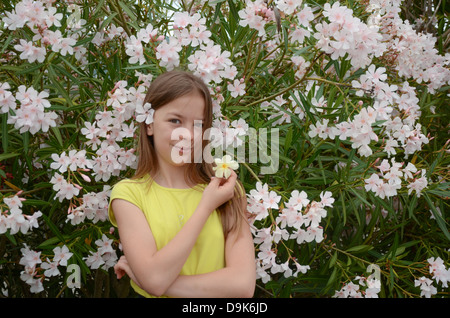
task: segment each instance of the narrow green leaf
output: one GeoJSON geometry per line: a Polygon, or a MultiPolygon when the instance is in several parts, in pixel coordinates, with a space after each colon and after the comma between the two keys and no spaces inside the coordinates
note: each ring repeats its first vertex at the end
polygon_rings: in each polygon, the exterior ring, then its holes
{"type": "Polygon", "coordinates": [[[338,253],[336,251],[331,258],[330,260],[329,267],[330,268],[332,268],[335,264],[337,260],[338,253]]]}
{"type": "Polygon", "coordinates": [[[8,115],[9,114],[5,113],[1,115],[1,119],[2,125],[1,129],[2,135],[2,148],[4,153],[7,153],[8,151],[9,140],[8,127],[7,121],[8,119],[8,115]]]}
{"type": "Polygon", "coordinates": [[[56,236],[61,242],[64,242],[64,237],[53,222],[50,219],[47,215],[43,214],[42,217],[47,225],[56,236]]]}
{"type": "Polygon", "coordinates": [[[19,153],[2,153],[4,154],[0,154],[0,162],[4,160],[19,156],[21,154],[19,153]]]}
{"type": "Polygon", "coordinates": [[[70,97],[67,92],[61,84],[57,77],[56,73],[52,65],[49,65],[48,68],[48,74],[50,79],[52,83],[56,89],[65,99],[67,103],[71,106],[72,106],[72,102],[70,97]]]}
{"type": "Polygon", "coordinates": [[[60,146],[63,147],[64,145],[64,143],[60,132],[59,127],[51,127],[51,129],[55,136],[60,146]]]}
{"type": "Polygon", "coordinates": [[[128,16],[132,21],[136,21],[136,17],[134,13],[124,2],[119,0],[119,4],[122,9],[128,16]]]}
{"type": "Polygon", "coordinates": [[[354,194],[365,204],[370,207],[372,205],[359,193],[360,192],[352,188],[349,188],[350,191],[354,194]]]}
{"type": "Polygon", "coordinates": [[[439,227],[442,231],[447,239],[450,240],[450,234],[447,228],[447,224],[446,223],[439,212],[437,210],[435,206],[431,200],[427,193],[423,193],[423,195],[425,198],[432,212],[439,227]]]}
{"type": "Polygon", "coordinates": [[[357,245],[359,246],[355,246],[348,249],[346,251],[350,253],[363,253],[367,252],[373,248],[373,246],[367,245],[357,245]]]}

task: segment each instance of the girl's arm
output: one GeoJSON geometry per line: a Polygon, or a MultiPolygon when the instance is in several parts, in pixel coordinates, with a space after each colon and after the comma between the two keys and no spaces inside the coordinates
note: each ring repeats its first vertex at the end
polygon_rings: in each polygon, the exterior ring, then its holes
{"type": "MultiPolygon", "coordinates": [[[[228,234],[225,247],[226,267],[222,269],[209,273],[189,276],[178,276],[171,286],[168,288],[164,294],[171,297],[222,297],[236,297],[241,298],[253,296],[254,292],[256,278],[256,274],[254,254],[254,246],[249,226],[244,220],[240,232],[235,231],[228,234]]],[[[119,279],[126,273],[130,278],[136,282],[136,278],[125,257],[122,257],[114,268],[119,279]]]]}
{"type": "Polygon", "coordinates": [[[172,297],[195,298],[195,297],[246,298],[252,297],[254,293],[256,279],[255,254],[253,241],[248,223],[244,222],[239,233],[236,231],[229,234],[226,241],[225,250],[225,256],[226,264],[225,268],[212,272],[203,274],[188,276],[179,276],[168,289],[165,295],[172,297]]]}
{"type": "Polygon", "coordinates": [[[152,233],[147,221],[142,211],[131,203],[124,200],[116,199],[111,203],[116,220],[123,249],[127,262],[135,277],[135,281],[142,289],[155,296],[165,295],[166,291],[173,283],[178,276],[194,245],[207,219],[214,209],[230,199],[234,194],[234,188],[237,175],[233,174],[222,185],[220,180],[215,177],[205,189],[201,201],[193,214],[173,239],[164,247],[158,250],[152,233]]]}

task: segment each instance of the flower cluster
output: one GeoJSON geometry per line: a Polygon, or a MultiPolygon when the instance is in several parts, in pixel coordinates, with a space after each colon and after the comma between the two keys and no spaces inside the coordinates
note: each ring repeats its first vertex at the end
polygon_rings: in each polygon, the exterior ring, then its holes
{"type": "Polygon", "coordinates": [[[289,257],[286,262],[280,264],[276,250],[276,246],[280,241],[295,240],[297,244],[314,241],[321,242],[324,238],[323,233],[323,229],[320,225],[322,218],[326,217],[327,213],[325,207],[332,207],[334,200],[331,196],[331,192],[320,193],[321,202],[310,201],[305,192],[296,190],[292,191],[291,196],[288,201],[284,203],[284,207],[280,204],[281,198],[275,191],[269,191],[268,185],[258,182],[255,189],[251,190],[247,197],[248,204],[247,209],[251,215],[253,226],[254,243],[258,246],[258,251],[256,260],[257,270],[257,278],[262,280],[264,283],[270,280],[270,274],[284,273],[284,277],[297,276],[299,272],[304,273],[309,269],[308,265],[300,265],[294,257],[289,257]],[[256,226],[256,222],[265,220],[270,217],[273,223],[268,227],[264,227],[256,226]],[[295,268],[295,272],[291,269],[290,264],[291,260],[294,264],[295,268]],[[278,215],[274,218],[274,210],[279,210],[278,215]]]}
{"type": "MultiPolygon", "coordinates": [[[[372,125],[376,121],[383,121],[382,126],[386,127],[385,132],[387,140],[384,148],[389,157],[396,154],[396,148],[401,147],[404,151],[406,157],[415,152],[421,150],[423,144],[427,144],[429,141],[427,137],[422,134],[420,124],[416,122],[421,113],[418,103],[419,101],[415,93],[415,89],[406,82],[400,87],[396,85],[390,85],[386,83],[387,76],[385,68],[376,68],[372,64],[365,74],[360,77],[359,81],[352,81],[352,86],[357,89],[356,95],[359,96],[373,92],[371,95],[374,99],[373,107],[369,106],[370,111],[375,111],[375,115],[370,124],[372,125]],[[400,118],[399,114],[403,114],[400,118]]],[[[339,124],[340,129],[342,125],[347,128],[346,124],[339,124]]],[[[368,155],[372,154],[369,150],[368,155]]]]}
{"type": "Polygon", "coordinates": [[[72,171],[91,169],[93,165],[92,161],[86,158],[86,150],[79,150],[81,151],[74,150],[70,150],[67,156],[66,152],[64,152],[60,155],[54,153],[54,154],[50,155],[54,162],[50,164],[51,168],[60,172],[63,173],[69,170],[72,171]]]}
{"type": "Polygon", "coordinates": [[[31,230],[39,227],[38,222],[38,218],[42,215],[41,211],[34,212],[32,215],[27,215],[23,214],[22,209],[24,198],[19,198],[17,194],[12,197],[4,197],[3,202],[6,206],[0,205],[0,234],[3,234],[9,231],[9,234],[13,235],[19,232],[26,234],[31,230]]]}
{"type": "Polygon", "coordinates": [[[388,160],[384,159],[378,167],[380,173],[374,173],[367,179],[365,179],[365,187],[366,191],[371,191],[381,198],[388,198],[397,195],[397,190],[402,189],[402,179],[406,181],[407,183],[408,194],[411,194],[414,190],[419,198],[422,190],[427,187],[428,183],[425,170],[418,171],[416,167],[411,163],[409,163],[402,169],[403,163],[397,163],[392,157],[390,165],[388,160]],[[421,173],[421,177],[416,178],[417,173],[421,173]]]}
{"type": "Polygon", "coordinates": [[[232,63],[230,59],[230,52],[224,51],[210,39],[211,33],[207,28],[205,23],[206,19],[202,17],[199,13],[190,14],[186,12],[175,12],[173,16],[173,34],[167,38],[158,35],[158,31],[149,24],[145,29],[141,29],[136,36],[133,35],[126,39],[126,53],[130,57],[129,62],[133,64],[137,63],[142,64],[146,61],[144,52],[146,43],[154,45],[155,55],[159,62],[159,65],[169,70],[179,66],[180,60],[180,52],[182,48],[188,46],[196,50],[188,57],[188,68],[196,75],[200,76],[207,83],[213,82],[220,83],[224,79],[234,80],[237,73],[236,67],[232,63]]]}
{"type": "Polygon", "coordinates": [[[325,3],[324,6],[323,16],[327,18],[328,22],[324,20],[322,22],[315,25],[317,32],[313,34],[317,41],[316,46],[324,52],[330,55],[333,60],[347,57],[355,68],[365,67],[371,63],[373,57],[381,56],[386,49],[385,45],[382,41],[382,37],[377,27],[375,26],[370,27],[359,19],[353,16],[353,11],[345,6],[341,6],[339,2],[336,2],[332,5],[325,3]]]}
{"type": "Polygon", "coordinates": [[[429,138],[424,135],[421,130],[423,126],[419,123],[415,123],[412,118],[417,117],[413,107],[408,107],[408,113],[413,115],[403,119],[397,116],[387,120],[383,125],[386,129],[387,140],[384,149],[388,156],[394,155],[397,153],[396,148],[402,148],[404,151],[404,157],[406,158],[410,155],[422,149],[423,144],[429,144],[429,138]]]}
{"type": "Polygon", "coordinates": [[[79,192],[82,187],[79,185],[66,180],[63,175],[61,175],[57,173],[55,173],[49,182],[53,184],[53,190],[57,192],[56,193],[55,200],[57,197],[61,203],[64,199],[68,200],[71,200],[74,196],[78,196],[79,192]]]}
{"type": "Polygon", "coordinates": [[[31,134],[35,134],[40,131],[47,132],[50,127],[55,127],[58,116],[54,111],[45,111],[51,106],[48,100],[49,94],[45,91],[39,92],[31,87],[28,88],[24,85],[19,86],[15,95],[15,97],[9,90],[11,86],[7,83],[0,83],[0,113],[8,113],[8,124],[13,124],[22,133],[29,131],[31,134]],[[19,102],[19,106],[17,109],[17,102],[19,102]]]}
{"type": "Polygon", "coordinates": [[[20,276],[21,280],[28,284],[30,287],[30,292],[34,293],[38,293],[44,290],[43,283],[44,279],[49,277],[61,275],[58,266],[67,266],[67,262],[73,255],[65,245],[55,247],[53,250],[54,255],[51,261],[47,256],[43,262],[41,258],[41,253],[30,249],[26,244],[21,250],[22,257],[18,263],[25,267],[24,271],[22,271],[20,276]]]}
{"type": "Polygon", "coordinates": [[[157,35],[157,31],[153,29],[153,27],[150,23],[146,28],[140,29],[136,36],[132,35],[128,38],[126,40],[125,46],[127,55],[130,56],[129,61],[132,64],[139,63],[141,65],[145,63],[144,47],[143,43],[147,44],[150,42],[156,42],[158,39],[157,35]]]}
{"type": "Polygon", "coordinates": [[[187,12],[176,12],[173,17],[173,21],[174,35],[166,41],[162,41],[156,49],[156,56],[160,61],[160,65],[170,70],[179,65],[179,53],[183,47],[189,46],[193,48],[200,48],[196,52],[189,57],[191,63],[188,68],[199,76],[200,72],[204,77],[205,82],[218,79],[220,69],[224,60],[216,50],[221,48],[218,46],[214,46],[210,39],[211,33],[205,25],[206,21],[198,12],[192,15],[187,12]]]}
{"type": "Polygon", "coordinates": [[[76,225],[84,222],[86,218],[90,220],[94,223],[106,221],[108,220],[108,214],[109,198],[111,190],[111,187],[107,185],[103,186],[103,191],[97,192],[90,192],[83,195],[81,199],[81,203],[70,210],[67,219],[72,225],[76,225]]]}
{"type": "Polygon", "coordinates": [[[311,138],[317,137],[324,139],[334,139],[337,135],[341,141],[350,138],[352,144],[352,148],[357,149],[359,154],[363,156],[369,156],[373,154],[372,150],[369,145],[373,141],[378,141],[378,135],[373,131],[372,126],[376,119],[376,111],[370,106],[362,109],[353,119],[336,124],[336,126],[329,126],[329,119],[323,119],[321,123],[320,121],[315,124],[311,124],[309,133],[308,133],[311,138]]]}
{"type": "MultiPolygon", "coordinates": [[[[443,260],[439,257],[436,258],[432,257],[427,259],[429,266],[429,273],[433,275],[432,278],[438,283],[442,283],[442,287],[448,288],[448,282],[450,282],[450,268],[446,270],[443,260]]],[[[433,280],[424,276],[423,276],[415,280],[414,284],[417,288],[419,286],[421,292],[419,296],[429,298],[433,295],[437,294],[437,288],[433,284],[433,280]]]]}
{"type": "Polygon", "coordinates": [[[116,252],[112,246],[113,240],[108,238],[104,233],[101,239],[94,241],[98,248],[96,252],[91,251],[89,256],[84,259],[87,265],[92,269],[96,269],[100,268],[106,270],[112,267],[116,264],[118,258],[116,252]]]}
{"type": "Polygon", "coordinates": [[[448,54],[445,56],[439,55],[435,47],[437,39],[429,34],[419,33],[414,30],[412,25],[408,21],[404,21],[399,17],[401,1],[395,0],[391,1],[375,0],[371,0],[368,7],[372,14],[369,20],[373,21],[373,24],[379,26],[383,38],[383,42],[387,44],[387,50],[390,56],[394,61],[394,66],[400,76],[407,78],[413,78],[419,83],[426,83],[428,90],[433,93],[450,82],[450,78],[449,59],[448,54]]]}
{"type": "MultiPolygon", "coordinates": [[[[67,173],[68,177],[55,172],[51,180],[53,187],[60,202],[64,200],[77,200],[79,204],[71,203],[69,210],[68,221],[75,225],[84,221],[86,217],[94,222],[107,220],[107,208],[110,186],[105,186],[103,191],[85,193],[82,198],[78,198],[81,188],[81,181],[77,182],[78,176],[82,178],[83,182],[91,182],[91,178],[86,173],[91,172],[96,182],[101,181],[107,182],[111,177],[119,175],[121,171],[136,167],[136,157],[134,148],[126,149],[120,143],[126,139],[134,138],[136,128],[131,120],[140,116],[144,116],[143,120],[149,120],[149,113],[140,113],[139,110],[147,106],[142,105],[146,89],[151,79],[147,77],[142,77],[143,81],[138,87],[127,88],[127,81],[121,81],[117,83],[112,91],[108,93],[109,98],[104,109],[96,114],[94,122],[85,122],[85,126],[81,129],[81,133],[86,137],[85,146],[94,151],[95,155],[90,158],[85,150],[70,150],[67,155],[66,152],[50,155],[53,161],[49,166],[63,174],[67,173]]],[[[148,107],[147,112],[154,110],[148,107]]]]}
{"type": "Polygon", "coordinates": [[[378,294],[381,289],[381,283],[378,279],[369,277],[367,278],[362,276],[358,276],[354,279],[357,281],[357,285],[351,281],[344,285],[340,290],[335,292],[333,296],[335,298],[378,298],[378,294]]]}
{"type": "Polygon", "coordinates": [[[365,75],[361,76],[360,81],[353,81],[352,85],[359,90],[355,94],[362,96],[365,91],[376,91],[374,105],[363,108],[352,120],[341,122],[332,127],[328,125],[329,120],[325,119],[320,123],[310,125],[310,129],[309,136],[312,138],[318,136],[323,139],[329,138],[333,139],[338,135],[340,140],[346,140],[348,137],[352,143],[352,148],[357,149],[359,154],[363,156],[369,156],[373,154],[370,145],[372,141],[378,141],[379,137],[374,131],[372,126],[376,125],[377,121],[382,121],[381,126],[386,127],[385,132],[387,140],[385,146],[386,153],[390,156],[396,154],[396,148],[402,147],[406,157],[415,152],[421,150],[423,144],[428,143],[428,138],[421,133],[421,125],[415,122],[418,117],[419,111],[418,101],[414,92],[406,82],[400,90],[403,94],[399,95],[394,91],[398,88],[394,85],[388,85],[383,80],[386,76],[384,67],[376,69],[372,64],[365,75]],[[398,116],[399,112],[403,112],[407,116],[403,120],[398,116]],[[395,104],[397,109],[392,106],[395,104]]]}
{"type": "Polygon", "coordinates": [[[18,39],[19,44],[17,44],[13,47],[20,53],[19,58],[32,63],[36,61],[41,63],[46,59],[48,50],[61,54],[62,56],[73,55],[82,62],[87,49],[80,46],[75,46],[80,35],[79,31],[81,26],[87,22],[80,17],[80,12],[72,5],[68,6],[68,12],[74,11],[67,19],[67,37],[58,29],[54,31],[54,27],[61,28],[62,13],[58,13],[56,8],[51,6],[50,2],[46,4],[45,1],[29,1],[25,0],[18,3],[11,12],[7,12],[3,20],[9,30],[14,30],[28,27],[34,34],[31,42],[24,39],[18,39]]]}
{"type": "MultiPolygon", "coordinates": [[[[338,135],[341,140],[350,138],[353,148],[358,149],[358,153],[363,156],[369,156],[373,153],[369,145],[373,141],[379,141],[379,136],[373,132],[372,126],[378,121],[382,121],[381,126],[385,127],[384,132],[386,139],[384,146],[386,153],[390,156],[397,153],[396,148],[401,147],[404,151],[405,157],[421,149],[423,144],[428,143],[428,138],[421,133],[421,125],[415,122],[421,114],[414,88],[405,81],[401,87],[388,84],[386,70],[383,66],[378,68],[371,64],[360,78],[352,81],[352,85],[356,90],[356,96],[368,96],[374,99],[373,106],[362,108],[360,112],[354,119],[339,123],[332,127],[328,126],[328,120],[310,126],[310,137],[333,138],[338,135]]],[[[351,19],[351,11],[341,6],[337,2],[332,5],[326,4],[324,8],[324,15],[333,23],[340,23],[347,26],[353,26],[353,23],[348,24],[348,19],[351,19]]],[[[337,54],[335,58],[349,53],[343,47],[348,48],[352,45],[344,45],[337,50],[336,43],[324,40],[327,54],[337,54]]],[[[374,56],[378,56],[386,50],[381,47],[377,50],[369,50],[359,47],[357,52],[377,52],[374,56]]],[[[356,66],[363,67],[370,64],[371,58],[363,63],[357,63],[356,66]]],[[[348,41],[354,37],[347,35],[342,37],[342,41],[348,41]]],[[[373,28],[365,30],[362,34],[369,35],[373,28]]],[[[328,29],[329,25],[322,21],[322,25],[328,29]]],[[[324,33],[321,29],[318,34],[323,38],[324,33]]],[[[368,37],[372,39],[379,41],[378,37],[368,37]]],[[[399,63],[404,66],[412,63],[399,63]]],[[[446,80],[450,80],[447,75],[446,80]]],[[[417,65],[416,61],[412,64],[417,65]]]]}
{"type": "Polygon", "coordinates": [[[417,278],[414,282],[415,287],[420,287],[420,296],[423,297],[427,298],[431,298],[431,296],[437,294],[437,288],[433,285],[433,281],[430,279],[424,276],[423,276],[418,279],[417,278]]]}
{"type": "MultiPolygon", "coordinates": [[[[142,106],[147,84],[143,83],[136,88],[135,87],[127,88],[127,82],[121,80],[110,93],[107,102],[108,108],[98,112],[93,123],[85,122],[85,127],[81,132],[87,137],[86,146],[90,147],[95,151],[95,155],[92,159],[93,163],[92,171],[96,182],[101,181],[107,182],[112,176],[118,176],[120,172],[130,167],[132,168],[136,167],[136,163],[135,148],[127,149],[120,143],[128,138],[134,138],[136,129],[135,125],[130,119],[143,114],[135,112],[142,106]]],[[[144,120],[149,120],[147,116],[144,120]]]]}
{"type": "Polygon", "coordinates": [[[242,26],[247,26],[258,31],[258,36],[266,36],[265,25],[269,22],[275,20],[274,11],[268,7],[266,2],[262,0],[257,0],[255,1],[246,1],[246,7],[239,11],[240,20],[239,23],[242,26]]]}

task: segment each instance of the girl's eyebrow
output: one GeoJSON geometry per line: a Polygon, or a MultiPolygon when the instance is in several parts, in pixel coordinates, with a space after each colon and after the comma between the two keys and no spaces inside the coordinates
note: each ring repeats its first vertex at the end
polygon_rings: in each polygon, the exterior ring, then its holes
{"type": "Polygon", "coordinates": [[[174,112],[167,113],[168,116],[175,116],[181,118],[183,118],[183,116],[179,114],[174,112]]]}
{"type": "MultiPolygon", "coordinates": [[[[174,116],[182,119],[186,118],[184,116],[179,114],[180,113],[171,112],[166,114],[168,115],[166,116],[174,116]]],[[[196,120],[203,121],[205,120],[202,118],[198,119],[194,119],[196,120]]]]}

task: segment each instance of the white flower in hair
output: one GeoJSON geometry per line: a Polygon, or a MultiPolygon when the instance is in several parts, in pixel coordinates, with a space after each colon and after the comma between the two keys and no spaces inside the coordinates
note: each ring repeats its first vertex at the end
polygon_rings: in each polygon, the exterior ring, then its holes
{"type": "Polygon", "coordinates": [[[137,104],[136,109],[136,121],[139,122],[145,122],[147,125],[153,123],[153,118],[154,112],[155,110],[151,108],[151,104],[150,103],[146,103],[142,106],[141,104],[137,104]]]}

